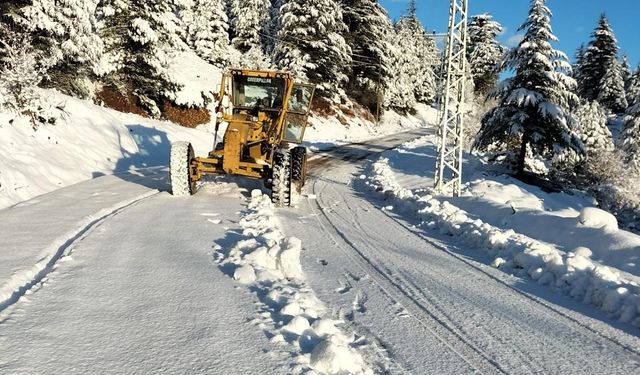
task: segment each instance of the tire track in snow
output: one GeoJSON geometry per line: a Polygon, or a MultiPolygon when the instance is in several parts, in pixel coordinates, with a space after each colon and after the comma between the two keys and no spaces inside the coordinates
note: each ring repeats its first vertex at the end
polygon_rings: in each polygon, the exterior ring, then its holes
{"type": "MultiPolygon", "coordinates": [[[[380,262],[379,267],[384,267],[384,272],[396,281],[398,286],[402,288],[404,293],[417,305],[430,314],[435,316],[452,331],[467,343],[471,343],[487,357],[495,361],[494,356],[485,352],[481,346],[489,347],[496,346],[509,350],[520,358],[521,362],[527,366],[531,373],[539,373],[544,372],[529,354],[515,346],[507,346],[499,335],[494,335],[483,329],[484,336],[482,340],[474,339],[473,333],[467,331],[465,327],[461,326],[448,314],[441,301],[435,294],[429,292],[429,288],[422,287],[413,282],[410,274],[402,269],[410,269],[419,275],[421,271],[411,259],[398,253],[390,252],[383,253],[374,246],[369,246],[370,251],[375,251],[385,262],[391,262],[392,268],[384,266],[380,262]],[[395,263],[394,258],[400,260],[395,263]]],[[[361,233],[367,233],[366,229],[361,225],[361,221],[354,216],[350,219],[351,225],[361,233]]],[[[344,199],[341,205],[345,205],[350,212],[357,212],[359,207],[353,207],[348,200],[344,199]]],[[[394,220],[405,229],[406,227],[394,220]]]]}
{"type": "Polygon", "coordinates": [[[453,257],[457,259],[501,285],[541,307],[563,317],[572,323],[604,339],[621,348],[630,354],[640,356],[640,350],[622,342],[586,324],[554,307],[554,306],[540,299],[514,288],[510,285],[502,280],[479,267],[474,263],[438,244],[418,230],[407,227],[401,222],[384,211],[386,216],[393,220],[408,231],[420,237],[426,242],[453,257]]]}
{"type": "MultiPolygon", "coordinates": [[[[468,365],[472,369],[479,373],[498,373],[507,374],[508,372],[498,363],[444,321],[417,302],[407,290],[405,286],[396,280],[389,269],[384,269],[379,265],[372,262],[354,243],[350,241],[347,235],[334,225],[325,209],[319,203],[315,204],[322,215],[323,221],[319,216],[315,216],[320,226],[348,258],[361,268],[391,301],[403,307],[414,320],[468,365]],[[352,251],[345,249],[341,242],[350,247],[352,251]],[[337,234],[341,241],[335,238],[333,233],[337,234]]],[[[312,193],[319,197],[324,189],[317,190],[317,180],[313,180],[312,193]]]]}
{"type": "MultiPolygon", "coordinates": [[[[100,211],[98,214],[87,217],[77,229],[69,233],[55,242],[62,242],[48,259],[45,257],[29,270],[20,272],[12,277],[0,290],[0,317],[10,307],[16,304],[26,294],[42,283],[45,278],[55,269],[58,262],[67,255],[70,247],[87,237],[91,232],[95,228],[106,221],[140,202],[160,193],[159,191],[154,190],[123,202],[113,207],[100,211]]],[[[0,320],[1,325],[5,320],[0,320]]]]}

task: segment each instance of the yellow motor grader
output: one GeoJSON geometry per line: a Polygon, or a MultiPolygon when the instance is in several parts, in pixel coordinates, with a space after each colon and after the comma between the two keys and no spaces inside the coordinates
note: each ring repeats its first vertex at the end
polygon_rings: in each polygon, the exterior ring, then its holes
{"type": "Polygon", "coordinates": [[[299,146],[291,148],[291,146],[302,142],[314,92],[312,85],[294,83],[292,76],[286,72],[231,69],[223,75],[218,100],[216,119],[216,136],[213,147],[206,157],[196,157],[190,142],[177,142],[172,144],[170,160],[170,174],[172,193],[177,196],[185,196],[195,194],[196,184],[206,174],[229,174],[264,180],[266,187],[271,189],[272,202],[277,206],[289,206],[297,199],[305,182],[307,157],[306,148],[299,146]],[[224,122],[227,126],[222,142],[217,143],[217,131],[224,122]]]}

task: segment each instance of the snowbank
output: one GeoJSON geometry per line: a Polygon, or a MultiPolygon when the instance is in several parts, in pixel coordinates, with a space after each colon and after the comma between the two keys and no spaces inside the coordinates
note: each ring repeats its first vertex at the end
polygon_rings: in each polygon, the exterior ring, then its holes
{"type": "MultiPolygon", "coordinates": [[[[36,131],[32,130],[26,119],[0,111],[0,209],[51,191],[98,176],[143,168],[167,166],[169,161],[170,144],[174,141],[188,141],[192,143],[197,154],[205,154],[211,149],[213,142],[213,124],[202,125],[196,129],[188,129],[166,121],[158,121],[131,114],[122,113],[52,91],[43,90],[42,94],[49,103],[62,104],[65,114],[56,126],[42,126],[36,131]]],[[[427,106],[419,107],[417,116],[405,118],[391,112],[386,114],[382,126],[375,125],[368,121],[354,117],[349,118],[346,127],[335,118],[310,117],[310,127],[304,137],[317,148],[319,142],[353,142],[420,126],[423,122],[420,117],[433,116],[427,106]]],[[[177,93],[176,102],[188,106],[202,106],[219,87],[221,71],[207,63],[190,51],[174,56],[169,68],[172,78],[184,87],[177,93]]],[[[225,128],[220,128],[220,139],[225,128]]]]}
{"type": "Polygon", "coordinates": [[[544,193],[536,189],[528,190],[524,185],[510,180],[500,182],[484,176],[465,186],[462,198],[445,198],[434,195],[430,186],[433,181],[422,177],[423,185],[409,189],[397,180],[412,174],[425,175],[424,168],[435,149],[432,137],[425,137],[388,153],[372,165],[368,174],[361,177],[371,190],[383,195],[391,204],[386,209],[396,209],[419,218],[421,227],[436,230],[443,234],[459,238],[472,248],[481,250],[495,259],[491,265],[507,272],[529,277],[537,282],[599,308],[620,321],[640,327],[640,295],[639,278],[616,268],[607,266],[608,262],[626,265],[629,270],[637,270],[637,260],[640,255],[640,237],[618,229],[616,219],[607,213],[596,208],[587,206],[588,198],[544,193]],[[395,170],[389,159],[391,154],[402,170],[395,170]],[[412,158],[413,170],[403,159],[412,158]],[[422,159],[422,163],[416,162],[416,158],[422,159]]]}
{"type": "Polygon", "coordinates": [[[296,374],[309,373],[310,370],[324,374],[373,374],[354,347],[354,336],[348,337],[339,327],[341,322],[330,319],[326,308],[306,283],[300,261],[301,241],[294,237],[285,237],[279,227],[270,198],[259,190],[253,190],[247,210],[240,221],[243,230],[242,237],[230,250],[216,245],[216,251],[213,255],[220,268],[257,295],[259,300],[258,309],[252,323],[267,333],[273,343],[279,344],[294,357],[291,373],[296,374]]]}
{"type": "Polygon", "coordinates": [[[35,133],[24,119],[16,119],[12,124],[8,123],[14,117],[0,112],[0,209],[50,191],[98,176],[126,171],[134,169],[168,165],[170,142],[178,140],[190,140],[201,153],[211,147],[213,137],[204,129],[189,129],[167,122],[153,120],[104,108],[48,90],[48,100],[63,103],[68,115],[56,126],[42,126],[35,133]]]}
{"type": "Polygon", "coordinates": [[[356,117],[345,117],[348,123],[342,124],[336,116],[327,118],[321,117],[311,116],[309,120],[309,126],[305,132],[305,141],[313,148],[318,146],[313,143],[334,143],[356,142],[366,140],[374,137],[386,135],[421,127],[425,124],[431,124],[436,122],[437,114],[436,110],[423,104],[418,104],[416,108],[416,114],[404,116],[392,111],[385,112],[381,119],[380,125],[365,119],[356,117]]]}

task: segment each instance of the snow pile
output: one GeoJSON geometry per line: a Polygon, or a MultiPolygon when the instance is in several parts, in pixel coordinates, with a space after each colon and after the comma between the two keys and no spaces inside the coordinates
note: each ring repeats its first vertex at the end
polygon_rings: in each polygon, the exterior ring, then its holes
{"type": "MultiPolygon", "coordinates": [[[[471,247],[480,249],[495,259],[491,265],[507,272],[529,277],[541,284],[550,286],[556,290],[599,308],[606,312],[613,318],[640,328],[640,288],[637,279],[614,268],[608,267],[591,259],[593,252],[585,246],[575,248],[564,251],[555,246],[539,241],[520,233],[520,228],[533,226],[530,222],[510,227],[515,229],[501,228],[485,221],[482,212],[473,215],[449,202],[433,196],[430,188],[417,189],[413,191],[402,186],[396,179],[388,158],[383,157],[371,166],[370,176],[361,176],[369,188],[384,195],[392,205],[386,209],[397,209],[418,217],[423,228],[438,230],[442,234],[458,237],[471,247]]],[[[617,223],[607,214],[595,208],[586,208],[576,217],[572,218],[574,226],[583,226],[587,228],[596,228],[601,233],[617,233],[617,223]]],[[[464,202],[471,194],[465,191],[466,196],[452,199],[453,203],[464,202]]],[[[486,216],[491,216],[493,212],[484,206],[486,216]]],[[[545,230],[550,225],[546,224],[537,230],[545,230]]],[[[512,205],[512,215],[517,211],[512,205]]]]}
{"type": "Polygon", "coordinates": [[[48,101],[64,104],[67,117],[56,126],[44,126],[34,132],[28,124],[18,119],[11,123],[12,115],[0,113],[0,209],[68,185],[100,176],[142,168],[168,165],[171,141],[190,140],[198,152],[205,152],[213,141],[213,137],[204,127],[200,129],[189,129],[164,121],[157,121],[96,106],[88,102],[63,95],[49,90],[46,94],[48,101]]]}
{"type": "Polygon", "coordinates": [[[176,83],[182,86],[180,90],[176,93],[175,103],[189,107],[203,107],[214,101],[213,94],[218,92],[221,80],[222,71],[218,68],[197,57],[193,52],[182,52],[174,57],[171,61],[168,67],[169,74],[176,83]]]}
{"type": "Polygon", "coordinates": [[[376,136],[381,136],[396,133],[402,131],[422,127],[426,123],[435,123],[438,115],[436,110],[423,104],[418,104],[415,109],[416,111],[415,115],[408,115],[404,116],[392,111],[385,112],[380,121],[381,125],[377,125],[369,120],[358,117],[346,117],[346,124],[341,123],[337,117],[330,117],[326,118],[315,116],[309,117],[309,126],[305,132],[304,138],[307,143],[327,142],[331,143],[342,142],[354,142],[366,140],[376,136]]]}
{"type": "Polygon", "coordinates": [[[311,288],[305,283],[300,261],[301,241],[294,237],[285,237],[279,228],[270,198],[259,190],[253,190],[247,211],[240,222],[243,229],[242,238],[228,251],[217,245],[214,258],[222,269],[240,283],[256,293],[260,301],[257,316],[252,322],[257,326],[266,331],[272,342],[279,344],[293,356],[295,365],[290,372],[295,374],[308,373],[311,369],[317,373],[332,374],[373,374],[359,353],[353,348],[355,338],[346,336],[337,326],[340,322],[325,317],[327,313],[325,306],[317,298],[311,288]]]}
{"type": "Polygon", "coordinates": [[[588,228],[601,229],[607,233],[614,233],[618,231],[618,222],[614,215],[600,209],[593,207],[585,207],[581,212],[578,218],[579,223],[588,228]]]}

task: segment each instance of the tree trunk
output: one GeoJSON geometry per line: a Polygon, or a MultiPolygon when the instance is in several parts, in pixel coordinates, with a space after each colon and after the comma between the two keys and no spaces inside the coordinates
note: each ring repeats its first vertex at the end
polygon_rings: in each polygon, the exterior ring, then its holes
{"type": "Polygon", "coordinates": [[[526,155],[527,145],[529,142],[529,136],[527,130],[525,130],[522,136],[520,150],[517,161],[517,168],[516,175],[521,177],[524,176],[525,163],[526,155]]]}

